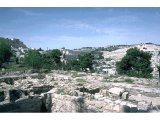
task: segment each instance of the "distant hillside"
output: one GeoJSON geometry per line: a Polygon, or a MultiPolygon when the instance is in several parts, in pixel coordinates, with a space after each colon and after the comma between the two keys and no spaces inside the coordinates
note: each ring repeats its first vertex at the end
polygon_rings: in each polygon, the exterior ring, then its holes
{"type": "Polygon", "coordinates": [[[20,48],[18,47],[27,48],[27,47],[23,42],[18,39],[12,39],[0,37],[0,41],[5,41],[9,44],[14,48],[20,48]]]}
{"type": "Polygon", "coordinates": [[[127,46],[120,47],[122,48],[115,46],[119,49],[117,49],[113,51],[106,51],[108,50],[104,51],[106,50],[103,51],[104,58],[111,58],[115,60],[119,60],[125,56],[123,55],[125,55],[127,50],[131,48],[136,47],[140,49],[141,50],[146,51],[144,52],[149,52],[153,54],[154,57],[155,53],[157,55],[158,54],[160,50],[160,46],[156,44],[150,43],[146,43],[144,44],[140,44],[127,46]]]}

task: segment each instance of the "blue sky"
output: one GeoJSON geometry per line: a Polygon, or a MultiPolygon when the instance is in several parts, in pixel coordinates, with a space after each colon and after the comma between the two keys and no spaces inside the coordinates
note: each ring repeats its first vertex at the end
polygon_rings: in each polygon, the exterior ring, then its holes
{"type": "Polygon", "coordinates": [[[18,38],[24,42],[28,47],[33,47],[38,48],[40,47],[46,49],[47,47],[51,49],[65,47],[70,49],[84,47],[95,47],[111,45],[122,44],[135,44],[139,43],[152,42],[160,45],[160,8],[0,8],[0,37],[18,38]]]}

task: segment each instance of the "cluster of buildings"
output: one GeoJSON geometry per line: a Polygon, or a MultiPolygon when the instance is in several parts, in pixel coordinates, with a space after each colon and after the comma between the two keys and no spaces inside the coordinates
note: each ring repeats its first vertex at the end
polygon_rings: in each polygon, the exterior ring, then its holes
{"type": "Polygon", "coordinates": [[[28,50],[28,48],[18,47],[20,48],[15,48],[12,46],[11,45],[11,49],[15,54],[16,58],[18,58],[19,63],[23,58],[24,60],[25,55],[28,50]]]}
{"type": "Polygon", "coordinates": [[[117,74],[116,69],[116,61],[112,59],[109,60],[105,59],[99,59],[101,60],[96,60],[97,64],[97,66],[94,66],[94,68],[96,71],[96,72],[100,73],[104,73],[108,75],[108,76],[115,75],[117,74]]]}

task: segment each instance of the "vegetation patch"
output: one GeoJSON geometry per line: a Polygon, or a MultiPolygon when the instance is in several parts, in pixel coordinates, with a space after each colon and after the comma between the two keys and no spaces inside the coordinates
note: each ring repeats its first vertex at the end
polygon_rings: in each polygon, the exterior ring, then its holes
{"type": "Polygon", "coordinates": [[[113,81],[118,82],[117,80],[112,80],[121,76],[119,75],[112,75],[108,76],[105,76],[103,80],[101,81],[104,82],[113,82],[111,81],[115,82],[113,81]]]}
{"type": "Polygon", "coordinates": [[[86,80],[81,78],[76,79],[77,82],[83,82],[81,83],[86,82],[86,80]]]}
{"type": "Polygon", "coordinates": [[[111,58],[106,58],[106,61],[111,61],[113,59],[111,58]]]}
{"type": "Polygon", "coordinates": [[[57,90],[57,94],[65,95],[66,93],[64,88],[61,88],[57,90]]]}
{"type": "Polygon", "coordinates": [[[76,72],[72,72],[72,77],[74,78],[78,76],[78,73],[76,72]]]}
{"type": "Polygon", "coordinates": [[[129,78],[125,79],[124,82],[131,84],[135,83],[133,82],[135,81],[129,78]]]}
{"type": "Polygon", "coordinates": [[[114,83],[121,82],[116,79],[112,82],[116,82],[114,83]]]}
{"type": "Polygon", "coordinates": [[[4,72],[12,72],[21,71],[30,70],[22,65],[18,64],[15,65],[13,65],[7,66],[4,72]]]}
{"type": "Polygon", "coordinates": [[[109,80],[107,77],[103,79],[102,82],[110,82],[110,78],[109,80]]]}
{"type": "Polygon", "coordinates": [[[72,75],[72,77],[75,77],[73,78],[77,77],[81,77],[86,76],[86,74],[82,74],[77,72],[73,72],[72,75]]]}
{"type": "Polygon", "coordinates": [[[79,83],[75,85],[79,86],[83,86],[85,84],[81,83],[79,83]]]}

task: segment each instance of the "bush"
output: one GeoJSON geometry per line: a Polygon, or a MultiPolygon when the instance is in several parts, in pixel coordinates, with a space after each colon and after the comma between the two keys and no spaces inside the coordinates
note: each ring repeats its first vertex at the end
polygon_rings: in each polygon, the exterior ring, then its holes
{"type": "Polygon", "coordinates": [[[43,60],[45,60],[43,68],[44,67],[46,69],[56,69],[54,70],[61,69],[62,68],[62,64],[61,59],[62,54],[60,50],[56,49],[52,49],[54,50],[49,51],[45,54],[43,56],[43,60]]]}
{"type": "Polygon", "coordinates": [[[128,78],[129,79],[125,79],[124,82],[128,83],[133,84],[134,81],[133,80],[128,78]]]}
{"type": "Polygon", "coordinates": [[[75,59],[73,60],[68,61],[67,65],[69,70],[71,70],[80,71],[81,69],[80,64],[78,60],[75,59]]]}
{"type": "Polygon", "coordinates": [[[61,63],[61,56],[62,54],[60,50],[56,49],[52,50],[50,53],[51,57],[53,60],[57,65],[61,63]]]}
{"type": "Polygon", "coordinates": [[[11,50],[11,46],[4,40],[1,40],[0,38],[0,68],[4,62],[8,62],[12,54],[11,50]]]}
{"type": "Polygon", "coordinates": [[[81,78],[76,79],[77,82],[83,82],[81,83],[86,82],[86,80],[81,78]]]}
{"type": "Polygon", "coordinates": [[[88,68],[92,73],[93,71],[94,57],[95,56],[90,53],[86,53],[88,54],[80,55],[79,54],[78,59],[76,58],[72,59],[67,61],[66,65],[63,65],[63,68],[66,70],[72,70],[79,71],[83,71],[87,72],[88,68]]]}
{"type": "Polygon", "coordinates": [[[42,68],[43,64],[43,60],[42,56],[38,51],[34,50],[29,50],[29,52],[25,57],[25,61],[24,59],[25,65],[25,66],[33,69],[38,69],[42,68]]]}
{"type": "Polygon", "coordinates": [[[90,53],[88,53],[82,56],[79,56],[79,63],[82,70],[83,71],[85,71],[86,73],[88,67],[91,72],[93,71],[93,64],[94,56],[90,53]]]}
{"type": "Polygon", "coordinates": [[[152,77],[151,72],[154,70],[151,67],[151,61],[150,63],[151,58],[151,54],[143,51],[141,51],[137,48],[132,48],[128,50],[127,49],[127,54],[123,57],[121,61],[116,63],[117,72],[122,75],[126,75],[134,77],[148,78],[152,77]]]}
{"type": "Polygon", "coordinates": [[[43,69],[46,69],[51,70],[52,69],[54,65],[52,60],[51,59],[48,54],[42,54],[43,64],[43,69]]]}

